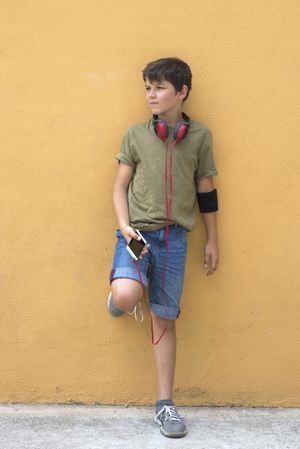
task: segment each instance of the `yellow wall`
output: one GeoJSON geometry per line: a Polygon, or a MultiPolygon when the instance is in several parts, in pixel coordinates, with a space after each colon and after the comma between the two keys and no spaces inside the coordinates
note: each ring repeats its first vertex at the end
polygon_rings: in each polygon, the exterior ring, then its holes
{"type": "Polygon", "coordinates": [[[113,211],[111,194],[117,164],[114,158],[128,125],[149,119],[141,72],[148,61],[167,56],[177,56],[189,62],[193,72],[193,88],[185,109],[192,117],[207,124],[213,132],[215,158],[220,175],[213,179],[219,194],[220,210],[218,214],[220,265],[216,275],[207,277],[203,264],[205,228],[198,211],[196,229],[189,235],[189,250],[181,316],[177,324],[178,346],[175,398],[178,404],[295,406],[300,404],[299,387],[300,370],[299,301],[300,297],[299,130],[299,2],[295,0],[239,1],[139,1],[3,0],[0,11],[1,87],[1,203],[0,402],[151,403],[156,400],[156,382],[148,316],[141,326],[130,315],[115,320],[107,314],[106,304],[117,223],[113,211]]]}

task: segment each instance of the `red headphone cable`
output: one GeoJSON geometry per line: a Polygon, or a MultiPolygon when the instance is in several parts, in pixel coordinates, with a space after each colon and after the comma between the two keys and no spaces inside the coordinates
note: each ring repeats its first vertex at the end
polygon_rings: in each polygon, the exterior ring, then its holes
{"type": "MultiPolygon", "coordinates": [[[[166,214],[167,214],[165,235],[166,247],[166,257],[164,263],[162,275],[162,302],[166,311],[166,306],[164,303],[164,277],[168,256],[168,250],[169,242],[168,238],[169,234],[169,229],[168,229],[170,218],[170,214],[172,202],[172,155],[177,139],[172,143],[170,155],[170,165],[169,169],[170,173],[170,203],[168,197],[168,141],[165,137],[166,147],[165,170],[165,181],[166,203],[166,214]]],[[[156,345],[160,342],[166,331],[169,323],[169,320],[166,319],[166,325],[161,335],[156,342],[154,342],[153,321],[152,316],[149,309],[146,297],[145,288],[143,284],[140,269],[138,264],[133,258],[133,260],[138,271],[140,282],[142,286],[143,294],[144,299],[146,307],[150,317],[151,326],[152,342],[153,345],[156,345]]]]}

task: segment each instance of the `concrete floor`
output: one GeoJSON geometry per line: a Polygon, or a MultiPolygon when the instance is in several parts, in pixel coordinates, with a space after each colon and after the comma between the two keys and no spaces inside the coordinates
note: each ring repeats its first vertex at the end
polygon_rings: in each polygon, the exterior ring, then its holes
{"type": "Polygon", "coordinates": [[[188,449],[300,449],[300,408],[261,408],[197,407],[178,407],[178,413],[185,418],[188,429],[188,433],[186,437],[179,439],[173,439],[167,438],[160,434],[159,427],[153,420],[154,412],[152,407],[97,406],[67,405],[32,405],[10,404],[0,406],[0,449],[139,449],[167,449],[171,448],[188,449]]]}

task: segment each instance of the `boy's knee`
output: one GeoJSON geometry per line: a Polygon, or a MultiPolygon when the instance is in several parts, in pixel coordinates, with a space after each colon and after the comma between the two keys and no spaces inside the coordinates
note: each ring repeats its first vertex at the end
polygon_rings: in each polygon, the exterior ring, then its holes
{"type": "Polygon", "coordinates": [[[131,312],[137,303],[140,299],[140,295],[136,292],[131,289],[133,288],[127,288],[124,286],[117,286],[115,281],[114,283],[113,281],[111,288],[112,294],[112,298],[114,306],[121,310],[125,312],[131,312]]]}
{"type": "MultiPolygon", "coordinates": [[[[161,317],[157,315],[151,310],[150,312],[154,323],[157,326],[161,328],[164,328],[166,325],[166,319],[161,317]]],[[[168,320],[168,323],[167,330],[173,331],[175,328],[176,324],[176,320],[168,320]]]]}
{"type": "Polygon", "coordinates": [[[130,297],[126,292],[122,292],[118,291],[120,292],[113,292],[112,295],[113,302],[114,306],[121,310],[122,310],[125,312],[131,311],[131,302],[130,297]]]}

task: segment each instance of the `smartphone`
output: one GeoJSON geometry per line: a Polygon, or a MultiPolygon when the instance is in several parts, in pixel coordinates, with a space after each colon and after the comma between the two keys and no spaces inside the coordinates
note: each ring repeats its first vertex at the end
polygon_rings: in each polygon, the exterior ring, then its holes
{"type": "Polygon", "coordinates": [[[139,257],[143,249],[146,244],[147,243],[145,239],[142,235],[139,230],[135,229],[135,231],[141,238],[142,239],[138,240],[131,238],[126,247],[126,249],[129,253],[134,259],[134,260],[138,260],[139,257]]]}

